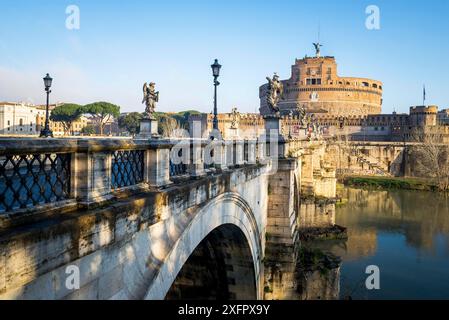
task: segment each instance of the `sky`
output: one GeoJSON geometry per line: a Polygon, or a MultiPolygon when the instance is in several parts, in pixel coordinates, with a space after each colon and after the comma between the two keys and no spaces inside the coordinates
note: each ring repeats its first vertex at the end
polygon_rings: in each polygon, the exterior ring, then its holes
{"type": "Polygon", "coordinates": [[[123,112],[142,111],[142,87],[144,82],[156,82],[156,87],[160,94],[159,111],[178,111],[192,109],[210,113],[213,108],[213,80],[210,66],[216,57],[222,65],[218,95],[219,112],[229,112],[236,106],[240,112],[258,112],[259,104],[258,89],[274,71],[283,79],[289,78],[294,59],[314,55],[313,43],[319,38],[323,45],[322,55],[336,56],[340,76],[364,77],[382,81],[384,85],[383,113],[408,112],[409,106],[422,104],[423,85],[426,85],[427,103],[449,109],[449,1],[445,0],[332,0],[208,1],[186,1],[44,0],[0,0],[0,101],[45,102],[42,78],[48,73],[54,78],[51,97],[52,102],[70,102],[84,104],[96,101],[107,101],[120,105],[123,112]],[[368,30],[364,24],[368,16],[365,11],[368,5],[376,5],[380,11],[380,30],[368,30]],[[80,29],[66,29],[67,8],[70,4],[79,7],[80,29]]]}

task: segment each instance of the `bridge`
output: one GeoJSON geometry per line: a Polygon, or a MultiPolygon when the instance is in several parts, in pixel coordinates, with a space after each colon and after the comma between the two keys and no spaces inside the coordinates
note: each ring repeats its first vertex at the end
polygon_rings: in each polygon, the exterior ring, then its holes
{"type": "Polygon", "coordinates": [[[326,157],[326,143],[322,141],[302,141],[278,138],[262,140],[144,139],[12,139],[2,139],[0,153],[0,299],[202,299],[264,299],[271,286],[272,266],[280,264],[282,254],[291,255],[300,226],[333,225],[334,217],[306,199],[334,199],[336,187],[335,170],[326,157]]]}

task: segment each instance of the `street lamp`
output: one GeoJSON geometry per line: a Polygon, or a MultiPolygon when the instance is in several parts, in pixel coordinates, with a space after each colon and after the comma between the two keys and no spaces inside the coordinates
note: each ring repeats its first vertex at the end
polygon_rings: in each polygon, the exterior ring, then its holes
{"type": "Polygon", "coordinates": [[[52,81],[53,79],[50,77],[48,73],[47,73],[45,77],[43,78],[45,87],[45,90],[47,94],[46,111],[45,127],[41,130],[40,137],[46,137],[44,138],[53,137],[53,133],[50,129],[49,124],[49,95],[51,92],[50,87],[51,89],[52,81]]]}
{"type": "Polygon", "coordinates": [[[218,130],[218,124],[217,105],[217,86],[221,84],[217,81],[217,80],[219,76],[220,70],[222,66],[219,64],[217,59],[215,59],[215,62],[211,66],[214,79],[214,111],[213,128],[214,130],[218,130]]]}

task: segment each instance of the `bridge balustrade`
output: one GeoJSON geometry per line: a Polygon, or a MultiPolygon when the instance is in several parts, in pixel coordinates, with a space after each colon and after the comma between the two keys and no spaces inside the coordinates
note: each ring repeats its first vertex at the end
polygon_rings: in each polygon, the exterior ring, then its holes
{"type": "Polygon", "coordinates": [[[35,213],[50,213],[55,210],[87,206],[113,198],[114,193],[131,187],[158,186],[169,183],[169,178],[162,173],[158,174],[154,171],[164,171],[162,167],[164,151],[174,145],[168,141],[141,141],[117,138],[111,139],[47,139],[25,138],[2,138],[0,142],[0,226],[10,223],[19,216],[24,217],[31,216],[35,213]]]}
{"type": "Polygon", "coordinates": [[[161,139],[147,140],[112,138],[97,139],[93,138],[44,139],[28,138],[2,138],[0,142],[0,228],[5,219],[14,219],[18,216],[31,216],[35,213],[50,213],[67,207],[76,208],[89,207],[109,200],[129,190],[165,187],[182,177],[191,178],[212,174],[247,164],[255,164],[264,157],[265,147],[256,140],[220,140],[212,141],[201,139],[167,140],[161,139]]]}

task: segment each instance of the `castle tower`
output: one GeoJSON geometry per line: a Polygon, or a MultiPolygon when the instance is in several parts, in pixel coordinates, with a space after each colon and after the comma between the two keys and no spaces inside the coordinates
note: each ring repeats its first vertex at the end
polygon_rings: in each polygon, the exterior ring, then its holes
{"type": "MultiPolygon", "coordinates": [[[[321,44],[315,42],[316,57],[306,57],[302,59],[296,59],[292,68],[290,79],[283,80],[284,90],[283,98],[278,105],[283,115],[287,114],[291,111],[295,111],[298,104],[305,107],[308,112],[317,113],[326,113],[337,116],[362,116],[370,114],[380,114],[382,106],[382,82],[365,78],[345,77],[340,77],[337,72],[337,64],[335,58],[330,56],[321,56],[320,51],[321,44]]],[[[267,83],[259,88],[260,106],[260,112],[264,115],[270,112],[266,102],[267,83]]]]}
{"type": "Polygon", "coordinates": [[[421,126],[419,127],[428,126],[436,126],[437,124],[438,112],[438,107],[436,106],[413,106],[415,107],[410,107],[410,125],[413,126],[421,126]]]}

